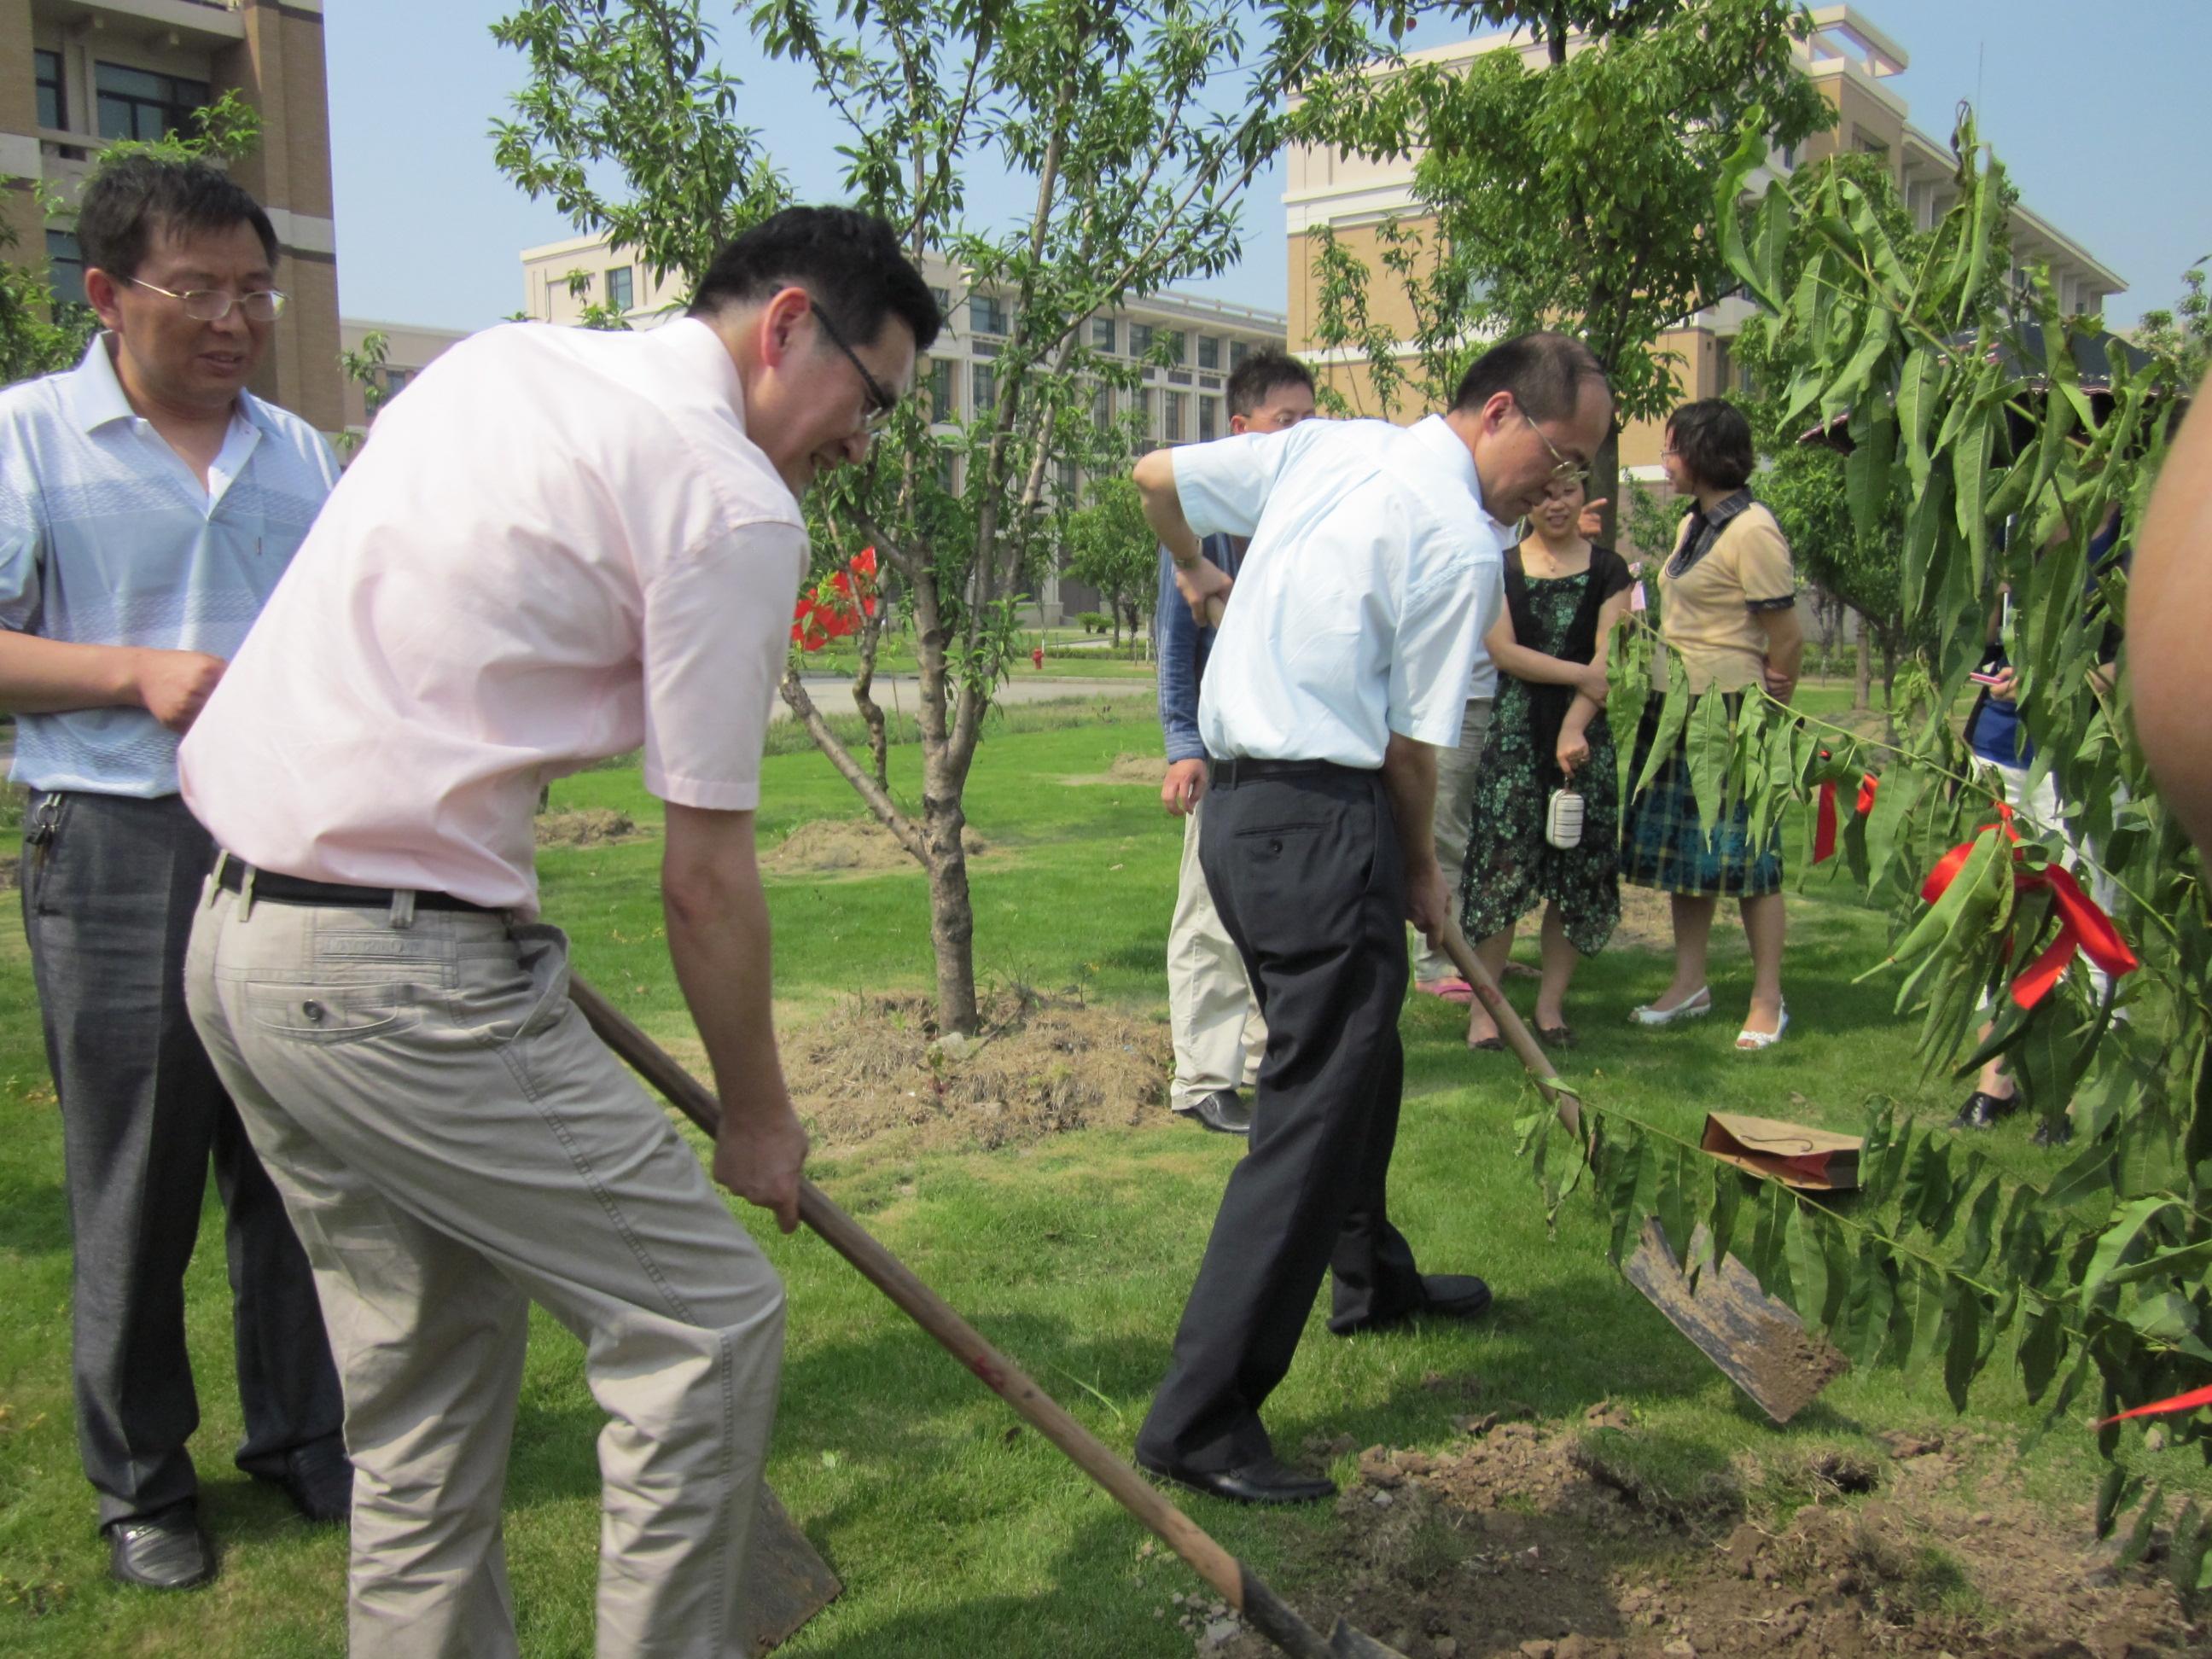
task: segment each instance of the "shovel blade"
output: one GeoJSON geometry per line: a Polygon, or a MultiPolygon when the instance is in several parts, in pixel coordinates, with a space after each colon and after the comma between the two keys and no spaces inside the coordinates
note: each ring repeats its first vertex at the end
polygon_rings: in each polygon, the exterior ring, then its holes
{"type": "Polygon", "coordinates": [[[842,1582],[793,1521],[771,1489],[762,1484],[744,1579],[750,1633],[750,1652],[757,1659],[784,1642],[842,1593],[842,1582]]]}
{"type": "Polygon", "coordinates": [[[1691,1239],[1692,1259],[1703,1264],[1693,1289],[1656,1217],[1647,1218],[1638,1249],[1621,1265],[1625,1277],[1778,1424],[1786,1422],[1849,1366],[1844,1356],[1824,1339],[1808,1331],[1795,1310],[1765,1293],[1751,1273],[1732,1255],[1712,1263],[1710,1239],[1701,1226],[1691,1239]]]}

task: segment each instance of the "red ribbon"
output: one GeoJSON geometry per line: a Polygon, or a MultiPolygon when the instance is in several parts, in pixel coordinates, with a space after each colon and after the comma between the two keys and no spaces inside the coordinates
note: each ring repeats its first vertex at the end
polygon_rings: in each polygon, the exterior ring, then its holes
{"type": "Polygon", "coordinates": [[[2212,1386],[2207,1386],[2123,1412],[2101,1420],[2095,1425],[2100,1428],[2118,1421],[2142,1416],[2174,1413],[2212,1403],[2212,1386]]]}
{"type": "MultiPolygon", "coordinates": [[[[1813,862],[1815,866],[1832,856],[1837,849],[1838,821],[1836,786],[1832,779],[1822,782],[1818,792],[1813,862]]],[[[1872,811],[1880,781],[1873,774],[1863,774],[1856,803],[1856,814],[1863,817],[1872,811]]],[[[1823,750],[1820,758],[1828,758],[1827,751],[1823,750]]]]}
{"type": "MultiPolygon", "coordinates": [[[[2084,891],[2070,871],[2053,864],[2042,870],[2017,872],[2014,877],[2015,894],[2050,890],[2062,926],[2051,942],[2013,981],[2009,994],[2021,1009],[2033,1008],[2050,992],[2077,952],[2087,956],[2096,967],[2115,977],[2134,970],[2141,964],[2111,917],[2084,891]]],[[[1921,888],[1923,899],[1932,905],[1942,896],[1969,859],[1977,842],[1971,840],[1948,851],[1931,871],[1921,888]]],[[[1998,823],[1981,826],[1982,830],[2000,827],[2014,843],[2020,842],[2009,805],[2000,801],[1998,823]]],[[[2015,844],[2012,854],[2016,866],[2022,860],[2023,849],[2015,844]]]]}

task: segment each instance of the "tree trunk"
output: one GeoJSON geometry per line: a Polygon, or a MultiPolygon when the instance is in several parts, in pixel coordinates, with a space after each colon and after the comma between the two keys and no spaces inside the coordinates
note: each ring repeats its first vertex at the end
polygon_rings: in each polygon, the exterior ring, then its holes
{"type": "Polygon", "coordinates": [[[973,962],[973,912],[963,840],[965,821],[962,802],[965,766],[956,766],[952,754],[942,750],[926,757],[923,805],[923,834],[931,902],[932,938],[936,969],[938,1021],[939,1032],[975,1036],[980,1024],[973,962]]]}
{"type": "Polygon", "coordinates": [[[866,727],[872,775],[878,787],[887,790],[887,735],[884,714],[871,694],[877,655],[884,626],[879,601],[878,616],[864,617],[859,644],[859,661],[851,694],[866,727]]]}
{"type": "MultiPolygon", "coordinates": [[[[1590,477],[1586,487],[1586,499],[1605,499],[1598,543],[1618,550],[1623,504],[1620,496],[1619,425],[1615,422],[1592,461],[1590,477]]],[[[1648,558],[1654,550],[1642,550],[1648,558]]]]}
{"type": "Polygon", "coordinates": [[[1863,615],[1857,620],[1855,659],[1852,707],[1855,711],[1870,708],[1872,652],[1870,626],[1863,615]]]}
{"type": "Polygon", "coordinates": [[[1883,675],[1887,702],[1894,707],[1894,689],[1898,666],[1898,650],[1896,642],[1886,629],[1880,641],[1883,662],[1883,675]]]}

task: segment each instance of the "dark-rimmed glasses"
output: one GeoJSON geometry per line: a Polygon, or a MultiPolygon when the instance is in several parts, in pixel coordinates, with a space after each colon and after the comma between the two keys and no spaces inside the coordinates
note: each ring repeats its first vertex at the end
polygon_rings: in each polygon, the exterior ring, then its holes
{"type": "Polygon", "coordinates": [[[258,289],[237,296],[225,289],[197,289],[179,293],[134,277],[126,279],[130,283],[179,301],[186,317],[203,322],[217,322],[226,318],[235,306],[247,320],[258,323],[273,322],[284,312],[289,295],[277,289],[258,289]]]}
{"type": "Polygon", "coordinates": [[[871,435],[881,430],[896,410],[897,400],[877,380],[841,335],[823,307],[810,297],[810,309],[831,343],[844,355],[861,380],[871,404],[861,428],[871,435]]]}

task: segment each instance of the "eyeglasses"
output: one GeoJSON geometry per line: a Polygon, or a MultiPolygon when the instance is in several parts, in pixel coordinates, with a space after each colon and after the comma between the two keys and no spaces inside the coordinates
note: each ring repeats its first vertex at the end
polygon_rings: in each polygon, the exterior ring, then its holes
{"type": "Polygon", "coordinates": [[[896,410],[897,399],[878,381],[839,332],[825,310],[816,301],[810,299],[810,309],[831,343],[845,356],[860,378],[870,400],[870,410],[863,422],[863,430],[872,435],[882,429],[896,410]]]}
{"type": "Polygon", "coordinates": [[[134,277],[126,280],[135,285],[179,301],[187,318],[205,322],[221,321],[236,307],[250,322],[265,323],[274,321],[284,311],[289,295],[276,289],[258,289],[237,296],[225,289],[199,289],[178,293],[134,277]]]}
{"type": "Polygon", "coordinates": [[[1590,468],[1563,455],[1527,413],[1516,407],[1516,410],[1536,434],[1555,462],[1549,482],[1555,484],[1584,483],[1590,476],[1590,468]]]}

